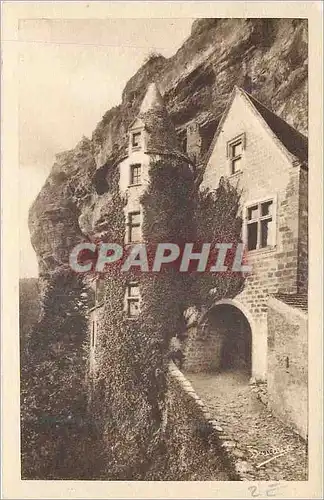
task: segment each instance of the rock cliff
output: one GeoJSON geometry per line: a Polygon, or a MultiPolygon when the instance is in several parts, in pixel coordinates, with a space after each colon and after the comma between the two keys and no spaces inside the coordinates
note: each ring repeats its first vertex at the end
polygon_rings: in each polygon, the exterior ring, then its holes
{"type": "Polygon", "coordinates": [[[47,181],[30,209],[29,222],[32,243],[38,257],[40,274],[56,270],[68,262],[69,250],[81,239],[100,234],[105,223],[109,224],[109,193],[98,195],[93,180],[96,169],[111,162],[123,150],[128,126],[137,114],[148,84],[156,80],[163,95],[169,112],[176,127],[180,132],[192,120],[196,120],[204,132],[207,147],[233,86],[237,85],[244,88],[302,133],[307,134],[307,57],[308,53],[307,38],[307,21],[300,19],[200,19],[193,22],[191,34],[174,56],[168,59],[160,55],[151,56],[148,60],[128,82],[123,92],[121,104],[107,111],[89,139],[83,138],[73,150],[58,154],[47,181]]]}

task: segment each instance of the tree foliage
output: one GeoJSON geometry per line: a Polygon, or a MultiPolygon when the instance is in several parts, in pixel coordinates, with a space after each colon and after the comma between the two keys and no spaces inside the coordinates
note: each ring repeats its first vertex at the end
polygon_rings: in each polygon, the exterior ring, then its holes
{"type": "Polygon", "coordinates": [[[84,440],[90,439],[91,432],[86,414],[87,393],[86,388],[86,379],[88,356],[86,351],[87,337],[87,291],[81,278],[68,270],[61,270],[43,279],[43,304],[42,316],[32,332],[29,343],[28,359],[24,359],[21,368],[21,418],[22,440],[22,473],[25,478],[75,478],[84,476],[84,440]]]}

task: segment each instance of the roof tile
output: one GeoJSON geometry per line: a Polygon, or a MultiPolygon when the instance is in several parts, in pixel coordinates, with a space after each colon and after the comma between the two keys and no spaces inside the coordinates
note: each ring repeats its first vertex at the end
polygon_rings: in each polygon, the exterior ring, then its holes
{"type": "Polygon", "coordinates": [[[306,312],[308,311],[308,298],[307,294],[288,294],[278,293],[272,296],[275,296],[273,297],[283,302],[292,307],[294,307],[303,311],[306,312]]]}

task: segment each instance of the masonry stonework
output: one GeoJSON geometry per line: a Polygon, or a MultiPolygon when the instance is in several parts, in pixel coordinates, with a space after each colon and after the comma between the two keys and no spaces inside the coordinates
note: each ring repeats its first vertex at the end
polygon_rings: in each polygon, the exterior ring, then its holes
{"type": "Polygon", "coordinates": [[[299,188],[299,229],[298,252],[298,288],[301,293],[307,293],[308,287],[308,170],[304,169],[300,169],[299,188]]]}
{"type": "Polygon", "coordinates": [[[223,299],[207,312],[199,324],[192,325],[189,329],[187,338],[184,345],[185,359],[185,369],[189,372],[201,372],[220,371],[224,369],[239,369],[244,371],[250,375],[251,365],[251,328],[244,314],[238,308],[233,305],[233,301],[229,300],[223,299]]]}
{"type": "Polygon", "coordinates": [[[269,404],[274,413],[285,422],[293,427],[303,438],[307,438],[308,410],[308,401],[307,382],[308,376],[307,363],[308,353],[307,314],[289,306],[272,297],[269,301],[268,322],[268,386],[269,404]]]}
{"type": "Polygon", "coordinates": [[[234,300],[250,314],[252,333],[252,375],[259,379],[265,379],[267,372],[267,304],[269,295],[279,292],[291,294],[297,293],[299,286],[307,286],[307,218],[307,173],[290,153],[286,150],[242,91],[237,89],[221,121],[210,149],[210,155],[206,165],[201,188],[215,189],[222,177],[227,177],[231,183],[241,190],[241,206],[243,222],[242,240],[247,243],[246,222],[247,207],[266,200],[272,200],[273,206],[272,218],[274,229],[272,242],[267,247],[249,251],[246,258],[253,271],[246,277],[244,290],[234,300]],[[228,153],[228,143],[238,137],[243,137],[244,145],[241,162],[241,167],[238,172],[231,174],[228,153]]]}

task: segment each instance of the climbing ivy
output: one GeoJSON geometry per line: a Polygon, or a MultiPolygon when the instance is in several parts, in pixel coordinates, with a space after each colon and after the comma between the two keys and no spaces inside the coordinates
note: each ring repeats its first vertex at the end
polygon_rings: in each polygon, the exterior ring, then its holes
{"type": "MultiPolygon", "coordinates": [[[[113,479],[146,479],[157,474],[155,467],[158,463],[162,475],[161,462],[163,454],[163,435],[164,403],[166,391],[166,374],[168,362],[168,347],[170,339],[177,332],[183,319],[183,312],[185,305],[185,280],[180,279],[174,268],[160,274],[139,273],[132,269],[126,273],[121,273],[119,264],[107,267],[104,274],[105,284],[105,300],[98,330],[96,353],[96,372],[94,376],[94,394],[92,400],[92,410],[100,427],[106,445],[103,450],[103,460],[106,465],[104,476],[113,479]],[[140,315],[136,318],[128,319],[125,309],[125,294],[127,283],[133,281],[138,282],[142,303],[140,315]]],[[[151,250],[159,242],[165,241],[172,242],[186,241],[189,233],[188,224],[188,210],[192,210],[191,201],[192,178],[187,166],[177,160],[169,159],[150,163],[149,184],[141,200],[143,211],[143,238],[151,250]]],[[[125,201],[120,198],[118,191],[118,177],[110,185],[114,200],[109,221],[110,230],[115,236],[114,242],[123,245],[125,233],[125,221],[122,215],[125,201]]]]}
{"type": "MultiPolygon", "coordinates": [[[[202,243],[207,242],[211,244],[211,249],[214,249],[217,243],[227,243],[232,244],[232,249],[228,250],[225,264],[229,269],[225,272],[213,272],[197,273],[192,282],[192,305],[200,309],[203,307],[208,308],[213,303],[223,298],[231,298],[238,294],[243,288],[245,279],[242,273],[233,271],[232,266],[237,245],[241,242],[242,220],[240,213],[240,202],[241,194],[237,187],[230,184],[227,179],[221,178],[218,187],[212,190],[209,189],[199,190],[196,196],[195,223],[198,247],[202,245],[202,243]]],[[[215,264],[217,256],[217,251],[211,251],[208,266],[215,264]]]]}
{"type": "MultiPolygon", "coordinates": [[[[179,273],[177,261],[174,266],[167,266],[158,273],[137,272],[135,268],[126,273],[120,271],[120,263],[107,266],[103,275],[105,282],[105,299],[99,322],[96,349],[96,369],[93,376],[93,392],[91,400],[91,412],[94,416],[103,438],[100,459],[104,466],[101,473],[105,479],[134,480],[163,479],[168,466],[164,453],[168,445],[165,441],[167,378],[170,339],[185,329],[184,311],[191,305],[201,306],[210,300],[210,288],[216,288],[216,294],[235,294],[241,285],[241,277],[198,273],[179,273]],[[129,319],[125,311],[125,295],[127,284],[134,281],[138,282],[141,298],[141,310],[138,317],[129,319]]],[[[237,215],[239,196],[235,189],[223,182],[216,191],[198,193],[195,189],[193,175],[188,165],[179,159],[166,156],[162,159],[151,160],[148,185],[140,201],[143,213],[142,236],[148,250],[149,269],[151,269],[157,243],[177,243],[182,249],[186,242],[208,242],[237,241],[240,233],[240,220],[237,215]]],[[[109,225],[110,240],[123,245],[125,236],[124,199],[120,197],[118,171],[114,170],[109,182],[111,198],[109,225]]]]}

